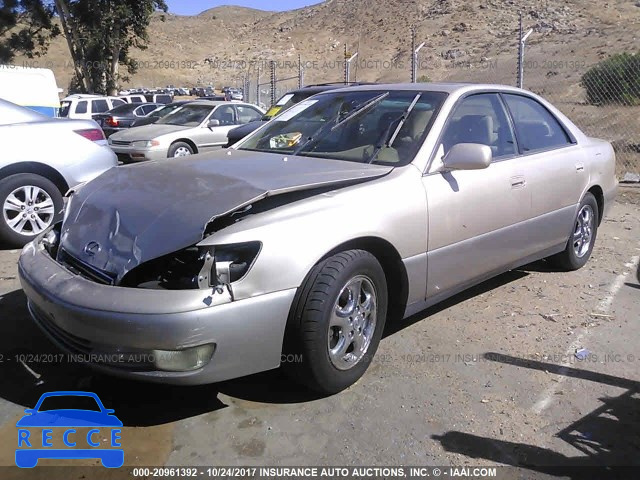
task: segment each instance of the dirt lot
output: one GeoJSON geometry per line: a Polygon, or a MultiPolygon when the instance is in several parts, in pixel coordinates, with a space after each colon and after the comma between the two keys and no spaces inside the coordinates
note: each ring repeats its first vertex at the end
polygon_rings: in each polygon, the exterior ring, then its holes
{"type": "MultiPolygon", "coordinates": [[[[74,363],[17,362],[16,354],[58,352],[29,320],[15,265],[19,251],[2,250],[0,258],[0,465],[12,465],[17,436],[15,424],[25,408],[32,407],[43,392],[57,390],[94,390],[125,424],[122,441],[127,465],[481,465],[507,464],[541,473],[546,465],[639,465],[640,431],[640,322],[640,287],[633,273],[640,254],[640,190],[624,189],[608,218],[602,224],[592,259],[584,269],[571,273],[552,272],[543,261],[503,275],[401,323],[390,326],[370,370],[352,389],[328,398],[319,398],[299,390],[276,371],[211,386],[178,388],[128,382],[98,375],[74,363]],[[573,353],[585,347],[590,353],[580,362],[573,353]]],[[[45,470],[27,472],[7,471],[6,478],[45,478],[45,470]]],[[[88,478],[99,478],[107,472],[98,468],[88,478]]]]}

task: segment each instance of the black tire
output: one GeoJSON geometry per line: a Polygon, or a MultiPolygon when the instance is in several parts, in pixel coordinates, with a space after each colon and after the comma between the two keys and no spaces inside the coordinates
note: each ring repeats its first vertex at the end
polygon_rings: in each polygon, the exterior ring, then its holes
{"type": "Polygon", "coordinates": [[[567,271],[572,271],[580,269],[586,264],[590,257],[596,240],[600,214],[597,202],[594,196],[590,193],[586,193],[580,204],[576,217],[573,222],[574,227],[571,231],[571,236],[568,241],[565,250],[547,259],[549,263],[558,268],[567,271]],[[588,247],[580,256],[576,251],[576,245],[574,241],[574,236],[579,228],[579,222],[583,209],[588,209],[592,212],[591,233],[588,247]]]}
{"type": "Polygon", "coordinates": [[[5,213],[4,206],[6,201],[10,194],[21,187],[30,186],[38,187],[46,192],[54,203],[54,210],[53,217],[49,225],[55,224],[61,217],[63,206],[63,197],[57,186],[52,182],[46,178],[39,175],[38,174],[16,174],[0,180],[0,209],[2,209],[2,213],[0,213],[0,241],[4,242],[15,247],[22,247],[35,238],[40,233],[32,234],[21,234],[12,229],[7,222],[13,219],[13,212],[9,213],[5,213]]]}
{"type": "Polygon", "coordinates": [[[194,150],[190,144],[183,142],[174,142],[170,147],[168,151],[168,158],[180,158],[175,156],[178,149],[184,149],[188,150],[189,154],[190,155],[194,154],[194,150]]]}
{"type": "MultiPolygon", "coordinates": [[[[360,250],[349,250],[337,254],[319,263],[309,274],[298,294],[292,308],[285,335],[283,362],[283,369],[300,383],[315,391],[325,394],[332,394],[341,391],[355,383],[366,371],[377,349],[385,324],[388,303],[387,284],[384,272],[380,264],[374,256],[368,252],[360,250]],[[375,317],[375,323],[368,346],[361,357],[350,366],[343,369],[336,368],[329,354],[330,319],[338,303],[340,294],[351,280],[364,278],[366,286],[373,287],[376,308],[375,315],[371,312],[369,318],[375,317]]],[[[360,330],[372,327],[365,318],[364,325],[360,330]]]]}

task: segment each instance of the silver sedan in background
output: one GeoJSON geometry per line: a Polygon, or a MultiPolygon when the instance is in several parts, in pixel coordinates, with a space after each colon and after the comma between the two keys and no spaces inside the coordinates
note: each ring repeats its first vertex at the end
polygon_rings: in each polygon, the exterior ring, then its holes
{"type": "Polygon", "coordinates": [[[66,219],[24,249],[19,262],[20,277],[34,321],[64,350],[82,353],[111,353],[114,360],[94,364],[105,372],[144,380],[184,384],[215,382],[282,366],[299,381],[320,392],[335,393],[358,381],[371,362],[387,322],[407,317],[490,277],[542,258],[560,269],[575,270],[586,264],[593,249],[598,228],[613,200],[617,187],[614,151],[609,143],[586,136],[570,120],[542,98],[521,89],[495,85],[403,84],[359,86],[320,93],[295,105],[229,150],[171,162],[156,162],[111,170],[70,196],[66,219]]]}
{"type": "Polygon", "coordinates": [[[187,103],[172,111],[153,124],[133,128],[115,134],[109,137],[109,144],[120,160],[124,163],[180,157],[206,152],[221,148],[227,144],[227,133],[234,127],[262,118],[264,111],[250,104],[201,100],[187,103]]]}
{"type": "Polygon", "coordinates": [[[117,165],[116,157],[110,149],[99,126],[91,120],[54,119],[0,99],[0,144],[3,148],[3,153],[0,157],[0,203],[2,210],[0,221],[0,241],[16,246],[23,246],[60,219],[63,206],[63,196],[67,190],[92,179],[107,170],[117,165]]]}

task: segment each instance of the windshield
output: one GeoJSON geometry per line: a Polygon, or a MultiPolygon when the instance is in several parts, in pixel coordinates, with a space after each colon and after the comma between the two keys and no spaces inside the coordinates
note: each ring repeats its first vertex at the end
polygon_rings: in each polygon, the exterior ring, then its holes
{"type": "Polygon", "coordinates": [[[45,398],[38,409],[39,412],[58,410],[63,410],[72,409],[76,410],[101,411],[99,406],[93,397],[83,395],[77,396],[60,395],[58,396],[53,396],[45,398]]]}
{"type": "Polygon", "coordinates": [[[432,123],[446,95],[438,92],[400,91],[370,91],[330,92],[320,94],[298,103],[272,120],[269,124],[239,145],[239,150],[246,150],[329,158],[356,162],[400,166],[410,164],[429,131],[432,123]]]}
{"type": "Polygon", "coordinates": [[[163,117],[156,123],[159,124],[186,126],[194,127],[199,125],[207,118],[214,108],[213,106],[203,105],[185,105],[181,107],[163,117]]]}
{"type": "Polygon", "coordinates": [[[280,98],[276,104],[271,107],[266,113],[262,119],[268,120],[272,118],[280,112],[283,112],[292,106],[309,97],[313,95],[318,92],[299,92],[295,93],[289,93],[280,98]]]}

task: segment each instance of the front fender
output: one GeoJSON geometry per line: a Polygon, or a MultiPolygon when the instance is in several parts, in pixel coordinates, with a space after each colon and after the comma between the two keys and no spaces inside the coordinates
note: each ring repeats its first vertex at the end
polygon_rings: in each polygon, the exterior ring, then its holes
{"type": "Polygon", "coordinates": [[[369,237],[379,238],[393,245],[403,259],[424,253],[427,245],[427,211],[426,198],[420,174],[413,166],[394,170],[388,177],[325,193],[262,213],[246,217],[240,221],[211,235],[198,245],[206,246],[254,241],[262,242],[261,252],[246,276],[233,284],[234,297],[240,299],[277,291],[299,287],[308,273],[315,264],[338,246],[358,238],[369,237]]]}

